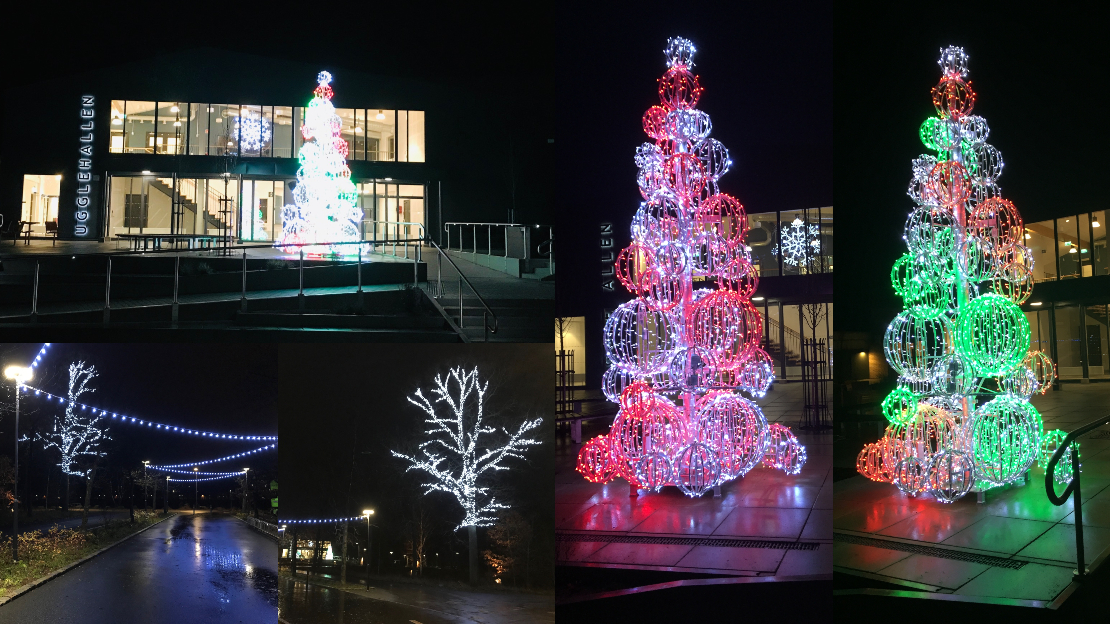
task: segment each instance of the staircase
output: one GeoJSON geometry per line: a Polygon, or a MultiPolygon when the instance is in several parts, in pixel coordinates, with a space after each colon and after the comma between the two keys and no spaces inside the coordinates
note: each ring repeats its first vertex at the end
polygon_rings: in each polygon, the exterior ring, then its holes
{"type": "MultiPolygon", "coordinates": [[[[185,185],[180,186],[176,193],[173,188],[173,180],[169,178],[157,178],[150,182],[150,187],[167,196],[176,205],[193,213],[191,221],[195,221],[198,206],[186,190],[185,185]]],[[[221,229],[227,226],[222,220],[205,210],[203,214],[206,226],[212,229],[221,229]]]]}
{"type": "MultiPolygon", "coordinates": [[[[463,317],[462,330],[472,342],[553,342],[554,301],[547,299],[487,299],[487,304],[497,317],[497,333],[487,333],[484,328],[483,314],[486,310],[477,299],[472,297],[462,299],[463,317]]],[[[445,312],[457,325],[459,321],[459,306],[457,297],[452,302],[445,297],[441,302],[445,312]]]]}

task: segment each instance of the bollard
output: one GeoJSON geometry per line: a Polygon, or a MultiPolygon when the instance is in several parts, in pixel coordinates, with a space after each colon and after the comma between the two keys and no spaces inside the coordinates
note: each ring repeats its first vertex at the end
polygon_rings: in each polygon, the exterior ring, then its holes
{"type": "Polygon", "coordinates": [[[172,327],[176,328],[179,317],[179,302],[178,298],[179,286],[179,279],[180,257],[178,254],[175,259],[174,285],[172,306],[171,307],[171,323],[172,327]]]}
{"type": "Polygon", "coordinates": [[[40,261],[36,259],[35,267],[33,296],[31,316],[31,322],[37,322],[37,302],[39,286],[39,277],[40,261]]]}
{"type": "Polygon", "coordinates": [[[304,309],[303,263],[304,258],[303,247],[299,247],[299,291],[298,300],[299,310],[303,311],[304,309]]]}

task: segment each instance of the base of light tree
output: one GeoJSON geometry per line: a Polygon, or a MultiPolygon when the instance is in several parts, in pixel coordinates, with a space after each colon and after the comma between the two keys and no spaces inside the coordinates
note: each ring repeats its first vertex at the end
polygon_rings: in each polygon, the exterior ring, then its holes
{"type": "Polygon", "coordinates": [[[477,542],[476,526],[468,526],[469,549],[469,582],[473,585],[477,584],[478,580],[477,542]]]}

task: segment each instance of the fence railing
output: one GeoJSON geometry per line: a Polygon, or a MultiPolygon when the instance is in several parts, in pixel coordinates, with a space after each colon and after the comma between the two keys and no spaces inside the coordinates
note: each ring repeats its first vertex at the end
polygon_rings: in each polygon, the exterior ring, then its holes
{"type": "Polygon", "coordinates": [[[1073,573],[1077,580],[1083,580],[1089,572],[1085,564],[1084,541],[1084,533],[1082,513],[1081,478],[1081,468],[1078,444],[1071,444],[1081,436],[1101,426],[1110,424],[1110,416],[1105,416],[1097,420],[1086,424],[1068,433],[1060,443],[1046,466],[1045,475],[1046,492],[1049,499],[1056,506],[1064,505],[1070,496],[1074,501],[1074,525],[1076,546],[1077,568],[1073,573]],[[1062,493],[1057,495],[1055,491],[1055,470],[1066,452],[1070,454],[1071,462],[1072,478],[1062,493]]]}
{"type": "Polygon", "coordinates": [[[499,229],[499,242],[503,242],[503,247],[499,250],[502,257],[521,257],[521,259],[531,259],[533,254],[548,257],[549,261],[553,261],[553,226],[512,223],[474,222],[446,222],[443,227],[446,234],[445,249],[477,254],[494,255],[493,240],[493,229],[499,229]],[[513,228],[522,230],[522,240],[520,244],[519,255],[511,255],[510,232],[513,228]],[[547,228],[548,238],[536,245],[534,252],[530,243],[530,230],[547,228]],[[453,233],[458,248],[452,246],[453,233]],[[466,246],[467,233],[470,237],[470,246],[466,246]]]}
{"type": "Polygon", "coordinates": [[[483,308],[483,324],[484,332],[496,333],[499,323],[497,316],[448,254],[433,241],[429,239],[427,243],[433,247],[438,253],[437,272],[437,284],[434,296],[437,301],[443,300],[444,296],[442,267],[444,261],[448,262],[458,274],[458,326],[461,330],[464,326],[464,284],[469,288],[483,308]],[[492,326],[489,324],[492,318],[492,326]]]}
{"type": "Polygon", "coordinates": [[[280,540],[279,528],[276,524],[252,517],[249,516],[242,519],[253,528],[271,537],[276,540],[280,540]]]}

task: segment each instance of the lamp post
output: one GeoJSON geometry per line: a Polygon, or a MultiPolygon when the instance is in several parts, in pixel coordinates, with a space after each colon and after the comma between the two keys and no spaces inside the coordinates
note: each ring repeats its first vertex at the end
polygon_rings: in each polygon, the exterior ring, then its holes
{"type": "Polygon", "coordinates": [[[144,465],[144,509],[145,511],[149,495],[148,494],[148,472],[149,460],[145,460],[142,462],[144,465]]]}
{"type": "Polygon", "coordinates": [[[21,387],[24,382],[32,379],[32,369],[28,367],[8,366],[5,370],[5,377],[15,381],[15,443],[14,471],[13,490],[13,536],[12,545],[14,561],[18,561],[18,507],[18,494],[17,490],[18,482],[19,436],[18,431],[19,409],[19,402],[21,387]]]}
{"type": "MultiPolygon", "coordinates": [[[[195,493],[193,515],[195,515],[199,500],[198,494],[198,475],[194,474],[194,481],[195,493]]],[[[196,466],[193,469],[195,473],[199,470],[196,466]]]]}
{"type": "Polygon", "coordinates": [[[245,480],[243,497],[242,508],[243,513],[247,513],[247,499],[249,488],[249,472],[250,468],[244,468],[243,470],[245,474],[245,480]]]}
{"type": "Polygon", "coordinates": [[[370,518],[374,513],[374,509],[370,509],[366,510],[363,510],[362,514],[367,518],[367,531],[368,537],[366,554],[364,564],[365,562],[366,574],[366,589],[370,589],[370,544],[371,537],[370,526],[370,518]]]}

